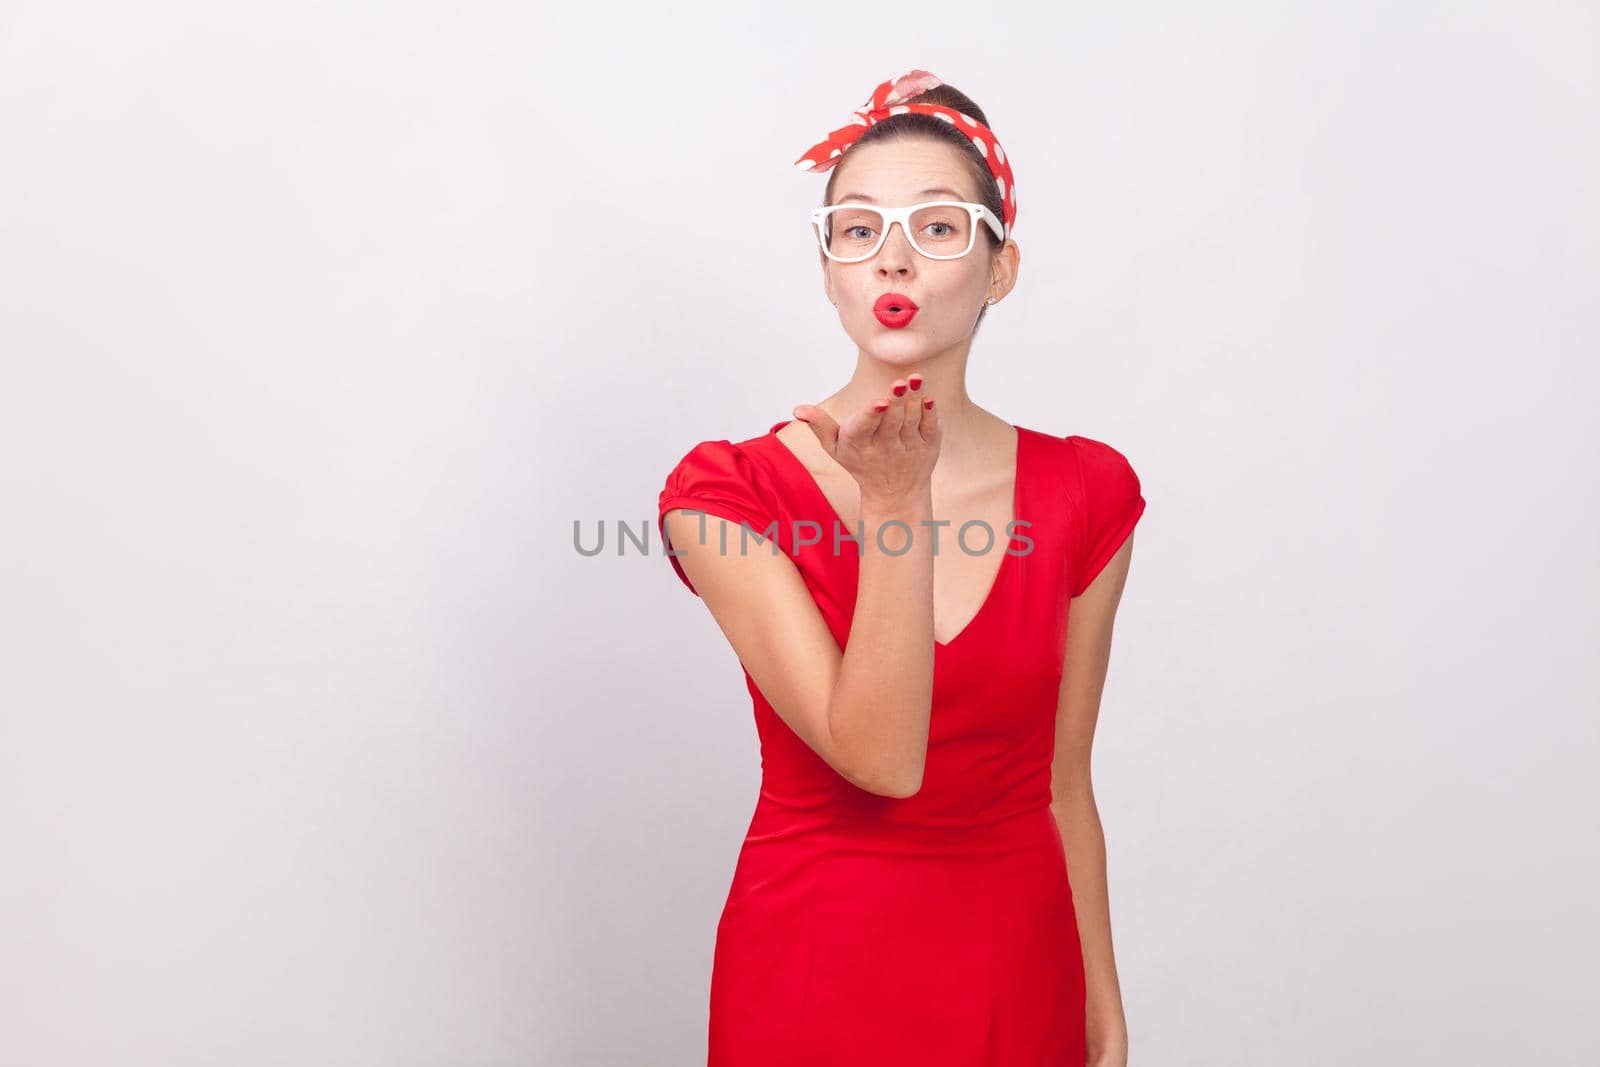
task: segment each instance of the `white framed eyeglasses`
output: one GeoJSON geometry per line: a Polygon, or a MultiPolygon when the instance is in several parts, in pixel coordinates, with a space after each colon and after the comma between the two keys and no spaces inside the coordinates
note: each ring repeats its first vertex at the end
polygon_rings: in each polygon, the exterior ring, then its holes
{"type": "Polygon", "coordinates": [[[900,207],[884,207],[854,202],[814,208],[810,214],[812,228],[827,259],[840,263],[855,263],[871,258],[882,247],[890,226],[898,222],[912,247],[924,257],[937,260],[951,260],[967,255],[974,246],[980,220],[988,224],[997,240],[1004,242],[1004,224],[982,204],[956,201],[933,201],[900,207]]]}

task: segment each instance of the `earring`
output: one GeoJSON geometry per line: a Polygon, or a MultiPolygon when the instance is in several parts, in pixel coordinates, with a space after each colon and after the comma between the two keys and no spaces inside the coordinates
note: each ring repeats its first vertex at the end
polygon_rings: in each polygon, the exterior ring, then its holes
{"type": "Polygon", "coordinates": [[[992,297],[988,297],[985,302],[987,306],[991,306],[997,301],[992,297]]]}

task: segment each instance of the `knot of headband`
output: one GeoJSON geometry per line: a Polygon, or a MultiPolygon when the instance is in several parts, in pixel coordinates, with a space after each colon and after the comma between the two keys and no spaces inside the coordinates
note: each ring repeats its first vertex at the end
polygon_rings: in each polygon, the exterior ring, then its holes
{"type": "Polygon", "coordinates": [[[997,181],[1003,209],[1003,224],[1009,235],[1017,209],[1012,171],[1003,149],[989,128],[968,114],[942,105],[906,102],[911,98],[943,83],[938,77],[924,70],[915,69],[881,83],[862,107],[855,110],[849,123],[831,132],[805,152],[794,164],[802,171],[821,172],[830,169],[865,131],[877,122],[894,115],[909,113],[929,114],[944,120],[971,139],[997,181]]]}

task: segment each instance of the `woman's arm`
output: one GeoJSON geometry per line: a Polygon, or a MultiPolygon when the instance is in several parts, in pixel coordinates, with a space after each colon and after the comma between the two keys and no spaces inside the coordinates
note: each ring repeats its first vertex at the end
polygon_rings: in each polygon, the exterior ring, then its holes
{"type": "Polygon", "coordinates": [[[1113,949],[1107,884],[1105,841],[1091,782],[1091,748],[1110,656],[1114,621],[1130,565],[1133,538],[1131,534],[1093,582],[1070,605],[1062,684],[1059,691],[1052,775],[1052,808],[1066,853],[1085,968],[1088,1059],[1089,1067],[1125,1067],[1128,1054],[1128,1032],[1113,949]]]}
{"type": "MultiPolygon", "coordinates": [[[[861,484],[862,553],[851,633],[842,653],[792,559],[767,545],[741,554],[741,527],[714,515],[702,517],[676,509],[667,513],[666,527],[679,561],[751,677],[777,713],[821,758],[855,786],[883,796],[909,797],[921,789],[931,717],[933,656],[932,607],[933,570],[931,476],[939,438],[935,416],[921,414],[921,394],[913,389],[904,399],[892,398],[884,416],[870,410],[847,420],[842,433],[850,436],[852,473],[861,484]],[[912,547],[899,556],[878,549],[876,531],[889,520],[900,520],[913,532],[912,547]]],[[[891,550],[903,544],[904,528],[885,531],[884,540],[891,550]]],[[[831,548],[833,531],[826,530],[823,543],[831,548]]],[[[839,551],[857,551],[846,540],[839,551]]]]}

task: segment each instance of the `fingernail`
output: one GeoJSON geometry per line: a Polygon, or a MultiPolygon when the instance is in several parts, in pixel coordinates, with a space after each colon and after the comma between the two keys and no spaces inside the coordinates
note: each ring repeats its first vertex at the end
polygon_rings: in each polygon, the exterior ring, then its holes
{"type": "Polygon", "coordinates": [[[920,390],[922,383],[922,379],[918,378],[914,378],[910,380],[910,388],[913,390],[920,390]]]}
{"type": "Polygon", "coordinates": [[[888,404],[875,404],[875,410],[881,413],[882,412],[886,411],[888,404]]]}
{"type": "Polygon", "coordinates": [[[899,385],[893,388],[894,396],[902,396],[906,393],[907,389],[906,385],[899,385]]]}
{"type": "Polygon", "coordinates": [[[925,409],[931,409],[934,405],[934,401],[932,397],[924,399],[924,405],[923,405],[925,409]]]}

